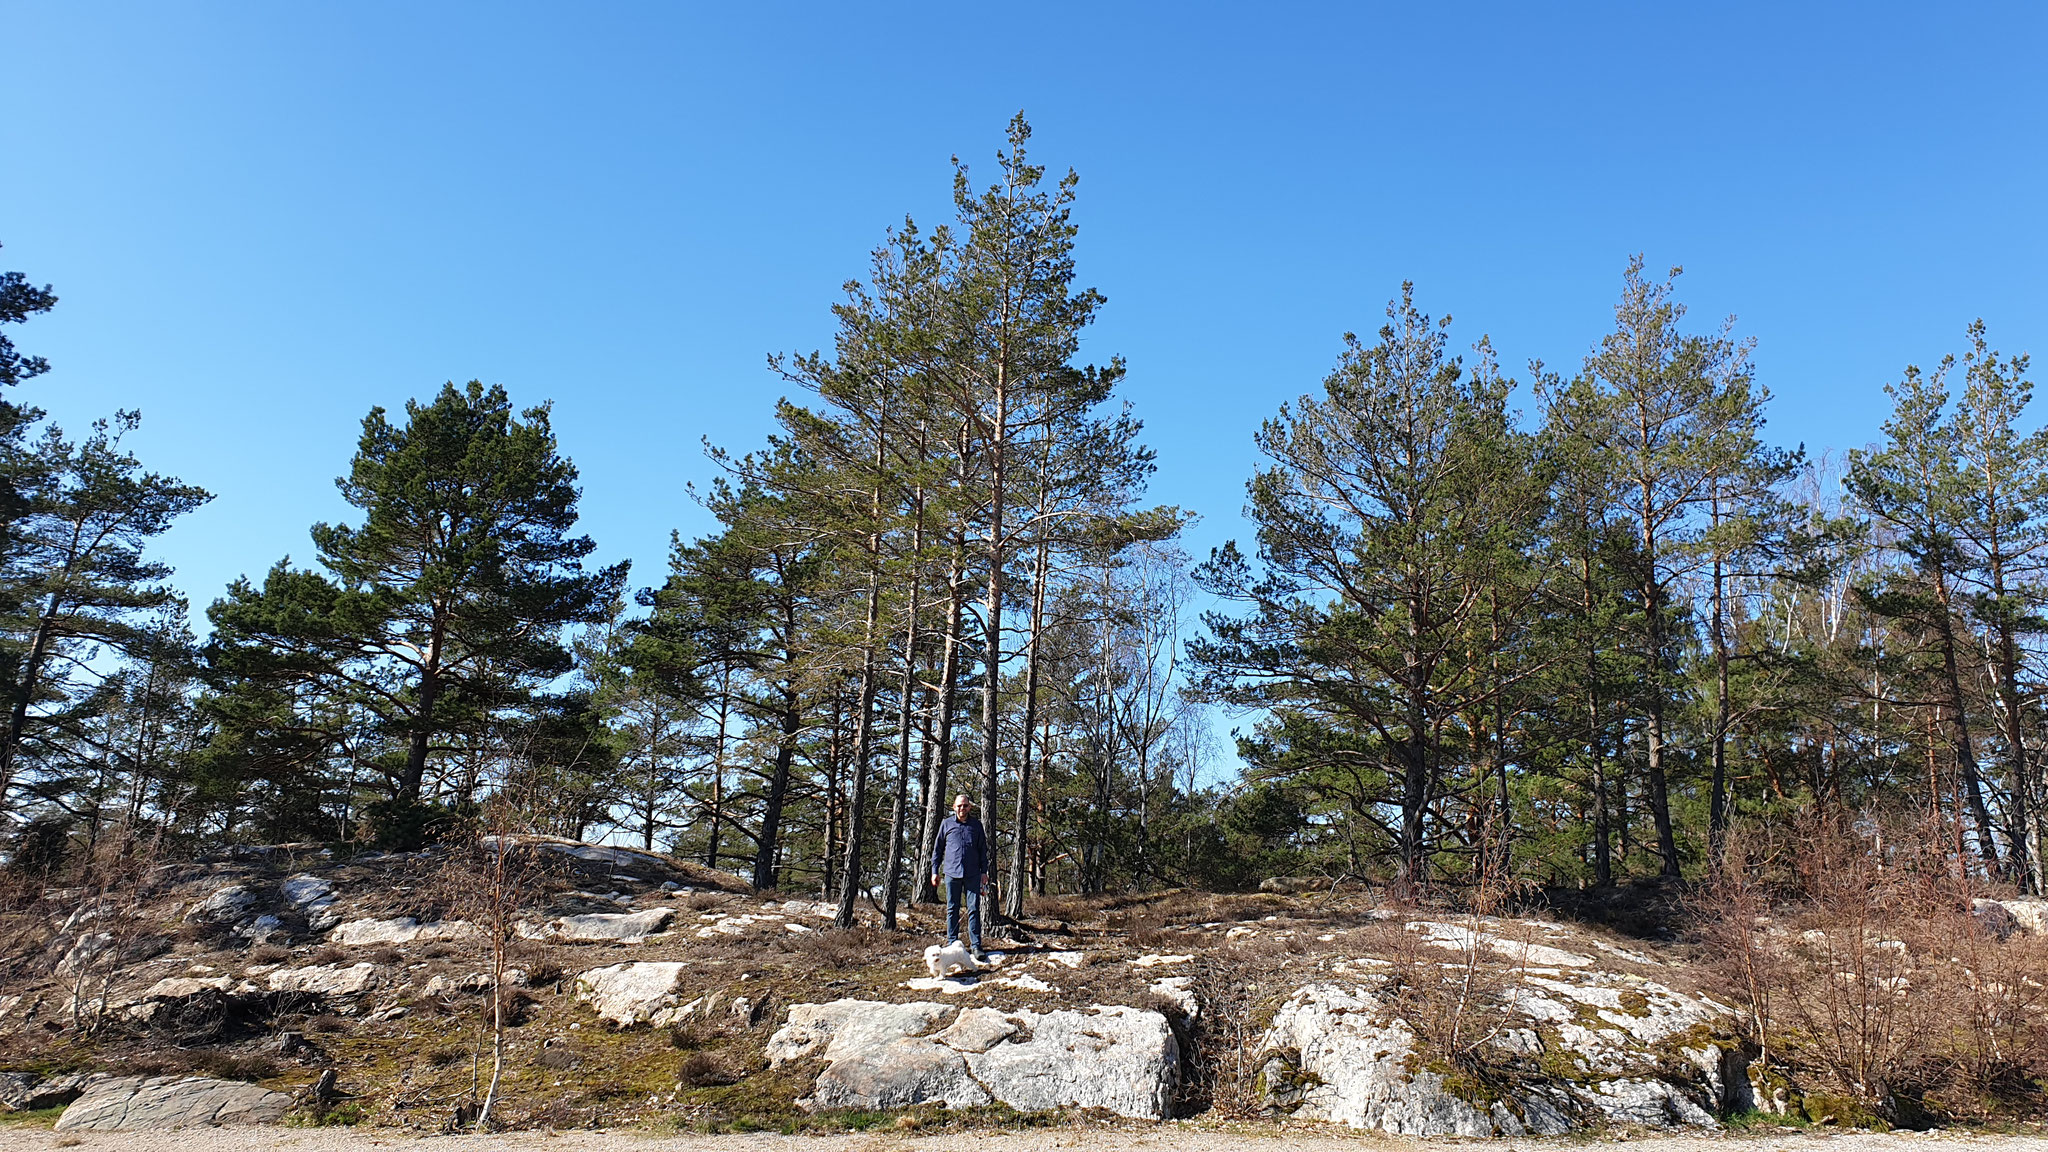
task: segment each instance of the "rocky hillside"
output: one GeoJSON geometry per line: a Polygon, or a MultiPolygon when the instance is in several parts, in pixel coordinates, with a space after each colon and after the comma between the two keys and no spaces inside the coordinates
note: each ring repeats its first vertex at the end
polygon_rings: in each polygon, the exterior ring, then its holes
{"type": "Polygon", "coordinates": [[[937,940],[938,912],[908,908],[897,933],[870,926],[834,931],[829,905],[766,894],[668,857],[605,846],[522,838],[502,855],[354,854],[292,844],[152,870],[107,892],[52,892],[0,921],[0,1108],[63,1111],[60,1128],[107,1128],[286,1120],[441,1128],[472,1121],[502,1057],[495,1123],[561,1127],[651,1120],[707,1128],[861,1123],[878,1110],[903,1110],[910,1125],[1063,1110],[1145,1121],[1192,1116],[1315,1119],[1405,1134],[1554,1134],[1595,1127],[1709,1128],[1751,1109],[1798,1115],[1797,1085],[1752,1064],[1732,1010],[1703,991],[1683,945],[1642,942],[1555,920],[1482,918],[1382,907],[1365,891],[1215,895],[1176,891],[1134,900],[1042,900],[979,974],[939,978],[924,970],[923,949],[937,940]]]}

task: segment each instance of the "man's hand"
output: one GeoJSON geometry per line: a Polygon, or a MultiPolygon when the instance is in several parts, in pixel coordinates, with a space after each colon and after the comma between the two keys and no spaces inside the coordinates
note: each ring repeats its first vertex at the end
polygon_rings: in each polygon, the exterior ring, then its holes
{"type": "Polygon", "coordinates": [[[932,883],[935,888],[943,888],[944,884],[942,875],[935,872],[932,876],[932,883]]]}
{"type": "Polygon", "coordinates": [[[990,886],[991,882],[991,875],[985,872],[982,877],[982,886],[985,888],[990,886]]]}

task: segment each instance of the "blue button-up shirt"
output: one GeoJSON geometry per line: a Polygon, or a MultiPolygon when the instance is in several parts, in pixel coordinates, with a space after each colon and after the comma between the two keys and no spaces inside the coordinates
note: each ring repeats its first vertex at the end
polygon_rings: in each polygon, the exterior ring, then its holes
{"type": "Polygon", "coordinates": [[[939,826],[932,853],[932,874],[967,879],[977,883],[989,871],[985,834],[979,820],[971,817],[963,823],[954,815],[948,815],[939,826]]]}

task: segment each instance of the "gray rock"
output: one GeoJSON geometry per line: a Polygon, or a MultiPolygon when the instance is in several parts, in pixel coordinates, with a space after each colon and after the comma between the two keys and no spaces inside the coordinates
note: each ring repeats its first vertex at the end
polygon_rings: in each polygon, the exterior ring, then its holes
{"type": "Polygon", "coordinates": [[[927,1002],[904,1004],[843,1000],[831,1003],[792,1006],[788,1023],[771,1038],[766,1051],[772,1066],[815,1055],[826,1062],[806,1107],[887,1109],[929,1103],[964,1108],[997,1101],[1021,1110],[1101,1107],[1129,1117],[1164,1119],[1169,1113],[1178,1075],[1179,1052],[1169,1025],[1161,1014],[1121,1006],[1047,1012],[972,1009],[956,1014],[952,1006],[927,1002]]]}
{"type": "Polygon", "coordinates": [[[69,1106],[54,1126],[57,1131],[161,1130],[236,1124],[264,1124],[277,1122],[291,1105],[293,1097],[253,1085],[195,1077],[127,1077],[97,1081],[69,1106]]]}
{"type": "Polygon", "coordinates": [[[1581,1095],[1612,1121],[1652,1128],[1666,1128],[1678,1126],[1719,1127],[1713,1116],[1669,1083],[1659,1080],[1632,1079],[1617,1081],[1603,1081],[1581,1090],[1581,1095]]]}
{"type": "Polygon", "coordinates": [[[82,933],[57,964],[55,971],[59,977],[72,976],[89,969],[115,945],[112,932],[82,933]]]}
{"type": "MultiPolygon", "coordinates": [[[[2023,897],[2010,899],[1996,900],[1980,898],[1973,901],[1973,909],[1981,920],[2012,925],[2032,935],[2048,935],[2048,899],[2037,897],[2023,897]]],[[[2008,935],[2010,930],[1999,935],[2008,935]]]]}
{"type": "Polygon", "coordinates": [[[993,1095],[973,1079],[962,1052],[924,1037],[955,1012],[952,1006],[926,1002],[904,1004],[843,1000],[825,1004],[793,1004],[788,1022],[771,1037],[765,1050],[772,1067],[807,1056],[820,1055],[828,1065],[817,1079],[813,1096],[799,1103],[812,1108],[897,1108],[938,1102],[952,1109],[990,1104],[993,1095]]]}
{"type": "Polygon", "coordinates": [[[90,1074],[81,1073],[60,1075],[43,1079],[25,1073],[0,1073],[0,1110],[15,1112],[40,1110],[68,1104],[84,1092],[91,1080],[90,1074]]]}
{"type": "Polygon", "coordinates": [[[145,1021],[152,1019],[167,1006],[183,1004],[208,1004],[221,1002],[237,983],[233,978],[225,976],[210,977],[172,977],[159,980],[126,1008],[130,1016],[145,1021]]]}
{"type": "Polygon", "coordinates": [[[1409,1071],[1409,1058],[1416,1048],[1415,1035],[1406,1022],[1391,1016],[1372,994],[1330,985],[1312,985],[1297,992],[1278,1013],[1264,1040],[1267,1098],[1277,1106],[1289,1106],[1297,1118],[1331,1121],[1401,1135],[1491,1137],[1502,1127],[1491,1113],[1445,1090],[1441,1076],[1427,1071],[1409,1071]]]}
{"type": "Polygon", "coordinates": [[[1276,876],[1263,879],[1258,887],[1260,891],[1269,893],[1294,894],[1330,888],[1332,882],[1326,878],[1306,877],[1276,876]]]}
{"type": "Polygon", "coordinates": [[[232,884],[218,888],[186,914],[188,919],[219,925],[233,925],[251,917],[262,903],[262,897],[255,891],[244,885],[232,884]]]}

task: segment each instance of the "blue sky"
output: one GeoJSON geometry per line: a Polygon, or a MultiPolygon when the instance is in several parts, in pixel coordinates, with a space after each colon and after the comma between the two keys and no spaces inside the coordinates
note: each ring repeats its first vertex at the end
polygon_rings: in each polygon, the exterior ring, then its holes
{"type": "Polygon", "coordinates": [[[553,399],[557,434],[583,473],[585,523],[606,559],[632,557],[638,584],[659,579],[669,531],[707,528],[683,487],[710,474],[699,444],[758,445],[782,389],[764,355],[829,344],[829,306],[892,222],[944,218],[953,153],[988,171],[1009,114],[1028,112],[1037,160],[1080,171],[1080,277],[1110,298],[1086,353],[1130,359],[1129,395],[1160,458],[1153,496],[1201,512],[1191,552],[1246,533],[1239,512],[1255,424],[1323,378],[1347,329],[1371,330],[1405,278],[1428,312],[1454,314],[1459,344],[1490,332],[1507,365],[1575,366],[1606,325],[1628,254],[1687,267],[1680,294],[1703,324],[1733,313],[1775,398],[1771,431],[1782,442],[1843,449],[1873,438],[1900,368],[1962,347],[1964,325],[1982,315],[1998,347],[2048,353],[2048,9],[2038,5],[1163,5],[902,6],[885,15],[852,5],[0,4],[10,92],[0,130],[0,265],[56,286],[63,303],[12,334],[56,365],[27,395],[74,428],[119,406],[144,410],[143,458],[219,494],[162,542],[196,608],[286,554],[308,561],[307,525],[350,513],[334,491],[365,413],[473,377],[504,384],[522,404],[553,399]]]}

